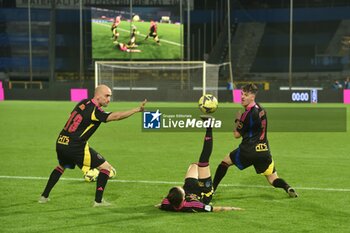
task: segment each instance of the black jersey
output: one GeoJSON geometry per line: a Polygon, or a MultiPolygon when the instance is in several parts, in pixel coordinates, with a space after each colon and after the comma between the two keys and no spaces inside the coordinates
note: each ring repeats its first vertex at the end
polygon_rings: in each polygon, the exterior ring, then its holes
{"type": "Polygon", "coordinates": [[[248,107],[241,117],[238,125],[237,130],[242,136],[242,141],[239,147],[242,151],[249,152],[260,152],[269,151],[267,136],[267,119],[266,112],[260,104],[256,103],[254,106],[248,107]]]}
{"type": "Polygon", "coordinates": [[[150,28],[150,32],[153,33],[157,33],[157,29],[156,25],[152,25],[150,28]]]}
{"type": "Polygon", "coordinates": [[[156,37],[157,35],[157,25],[156,24],[152,24],[150,28],[150,31],[149,36],[151,36],[156,37]]]}
{"type": "Polygon", "coordinates": [[[107,118],[110,113],[106,112],[95,103],[93,99],[84,99],[77,104],[71,113],[71,114],[60,134],[57,141],[58,144],[67,145],[77,145],[85,143],[97,129],[100,126],[101,122],[106,122],[107,118]]]}

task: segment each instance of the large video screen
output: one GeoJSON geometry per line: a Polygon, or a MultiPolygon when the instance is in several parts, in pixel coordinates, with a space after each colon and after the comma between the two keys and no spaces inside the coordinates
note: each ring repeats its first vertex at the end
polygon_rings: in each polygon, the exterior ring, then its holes
{"type": "Polygon", "coordinates": [[[183,26],[180,19],[180,7],[133,7],[131,12],[130,7],[106,7],[102,8],[92,7],[91,10],[92,36],[92,57],[96,60],[128,60],[132,59],[147,60],[181,60],[183,57],[183,26]]]}

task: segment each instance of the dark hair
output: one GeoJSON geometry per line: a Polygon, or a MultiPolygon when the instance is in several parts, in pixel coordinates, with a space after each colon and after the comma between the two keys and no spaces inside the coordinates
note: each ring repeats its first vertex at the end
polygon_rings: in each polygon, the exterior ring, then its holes
{"type": "Polygon", "coordinates": [[[179,189],[180,188],[174,187],[170,189],[168,194],[167,197],[168,201],[169,199],[170,204],[176,208],[178,208],[181,204],[183,200],[183,192],[179,189]]]}
{"type": "Polygon", "coordinates": [[[245,85],[242,87],[243,92],[247,92],[255,94],[257,94],[258,90],[258,88],[254,83],[250,83],[245,85]]]}

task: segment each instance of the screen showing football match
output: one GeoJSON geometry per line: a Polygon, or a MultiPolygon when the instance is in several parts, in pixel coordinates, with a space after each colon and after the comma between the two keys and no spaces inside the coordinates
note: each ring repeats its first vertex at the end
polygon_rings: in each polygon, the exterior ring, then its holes
{"type": "Polygon", "coordinates": [[[131,59],[150,60],[181,60],[183,56],[183,26],[180,21],[180,8],[176,7],[133,7],[131,12],[129,7],[100,8],[92,7],[91,10],[92,34],[92,53],[93,59],[114,60],[127,60],[131,59]]]}

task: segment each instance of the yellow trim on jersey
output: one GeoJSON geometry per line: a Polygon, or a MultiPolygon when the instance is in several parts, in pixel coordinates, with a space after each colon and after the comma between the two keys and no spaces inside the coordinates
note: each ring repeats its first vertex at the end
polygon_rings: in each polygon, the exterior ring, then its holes
{"type": "Polygon", "coordinates": [[[80,136],[81,137],[91,128],[95,125],[94,124],[90,124],[84,131],[80,136]]]}
{"type": "Polygon", "coordinates": [[[272,159],[272,161],[268,168],[262,173],[260,174],[263,175],[269,175],[273,174],[274,166],[274,162],[272,159]]]}
{"type": "Polygon", "coordinates": [[[87,142],[84,149],[84,153],[83,166],[87,166],[90,167],[91,165],[91,155],[89,150],[89,146],[87,142]]]}
{"type": "Polygon", "coordinates": [[[203,198],[204,196],[208,197],[212,196],[214,192],[214,191],[213,187],[211,191],[206,193],[202,192],[201,195],[203,198]]]}
{"type": "Polygon", "coordinates": [[[91,120],[94,121],[99,121],[96,117],[95,113],[96,107],[95,107],[91,115],[91,120]]]}

